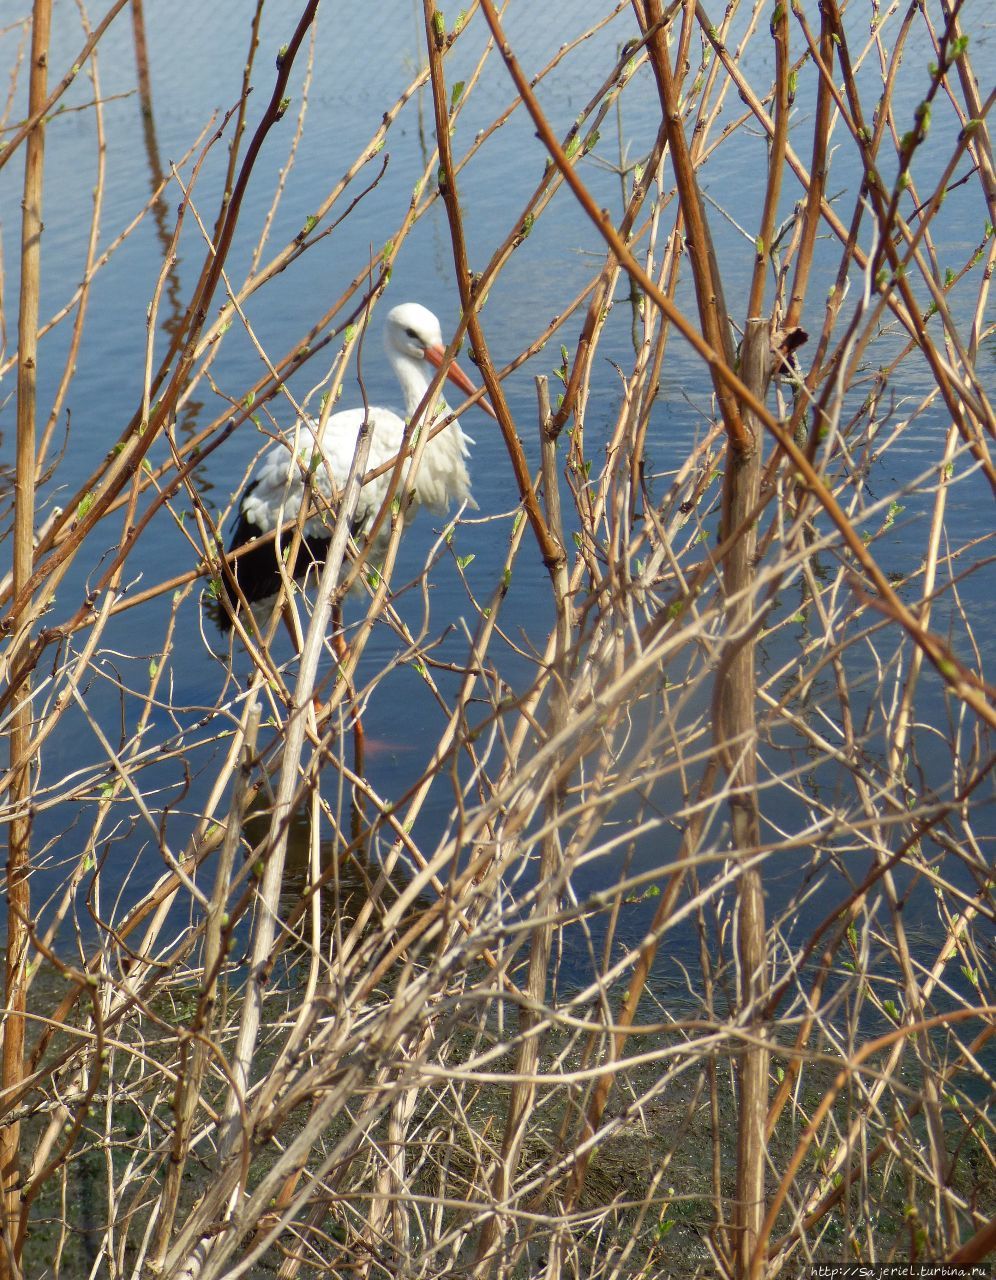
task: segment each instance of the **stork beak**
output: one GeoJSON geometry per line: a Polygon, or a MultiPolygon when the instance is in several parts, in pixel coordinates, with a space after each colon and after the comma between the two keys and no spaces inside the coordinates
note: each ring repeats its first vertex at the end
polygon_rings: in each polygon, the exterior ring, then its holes
{"type": "MultiPolygon", "coordinates": [[[[469,396],[477,393],[478,389],[466,374],[455,362],[451,362],[446,375],[464,394],[469,396]]],[[[425,347],[425,357],[436,369],[441,366],[446,350],[441,346],[425,347]]],[[[479,399],[476,406],[484,411],[497,421],[497,416],[491,404],[485,399],[479,399]]]]}

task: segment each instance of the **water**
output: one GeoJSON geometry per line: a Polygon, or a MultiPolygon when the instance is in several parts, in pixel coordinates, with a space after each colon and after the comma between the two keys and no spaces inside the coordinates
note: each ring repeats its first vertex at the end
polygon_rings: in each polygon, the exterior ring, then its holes
{"type": "MultiPolygon", "coordinates": [[[[100,247],[138,215],[156,182],[238,100],[250,13],[241,0],[184,1],[146,11],[152,113],[137,96],[133,32],[126,10],[99,46],[107,144],[100,247]]],[[[367,5],[331,6],[319,13],[307,120],[263,259],[297,235],[421,64],[421,5],[392,0],[372,27],[367,5]]],[[[179,647],[172,657],[144,739],[152,753],[142,779],[158,817],[151,825],[124,802],[100,845],[105,881],[132,896],[153,884],[163,869],[158,822],[176,852],[192,830],[223,746],[215,740],[225,718],[212,712],[226,677],[219,636],[194,589],[178,608],[179,647]]],[[[41,488],[44,504],[65,502],[141,404],[148,311],[180,198],[175,184],[96,275],[68,401],[72,421],[55,475],[41,488]]],[[[255,338],[274,362],[293,349],[348,282],[395,237],[434,140],[428,92],[415,95],[338,210],[388,162],[380,181],[336,231],[247,301],[245,310],[255,338]]],[[[564,190],[502,270],[482,316],[496,363],[511,360],[582,289],[603,254],[594,228],[564,190]]],[[[106,750],[81,712],[70,711],[44,749],[42,802],[35,823],[37,903],[56,893],[79,856],[102,786],[113,777],[106,750]],[[60,799],[79,770],[91,779],[90,800],[60,799]]],[[[92,112],[66,110],[48,129],[41,315],[46,318],[65,304],[80,280],[97,165],[92,112]]],[[[532,124],[520,106],[459,177],[472,269],[480,270],[520,217],[545,161],[532,124]]],[[[86,678],[88,714],[119,749],[138,721],[151,666],[160,660],[171,595],[115,617],[86,678]]],[[[382,796],[402,796],[425,766],[444,717],[425,681],[409,665],[381,683],[366,709],[370,782],[382,796]]],[[[453,544],[477,598],[487,600],[499,577],[517,501],[512,473],[499,432],[481,413],[468,413],[462,425],[476,439],[471,466],[479,515],[462,521],[453,544]]],[[[746,138],[719,151],[704,173],[704,191],[727,207],[739,225],[710,212],[732,312],[743,312],[763,191],[764,141],[746,138]]],[[[672,339],[646,448],[658,495],[703,430],[711,405],[705,370],[682,342],[672,339]]],[[[418,299],[436,311],[449,332],[460,311],[445,213],[439,201],[407,236],[394,270],[386,300],[418,299]]],[[[211,149],[197,179],[154,333],[156,359],[189,299],[206,251],[193,209],[210,229],[224,181],[228,135],[211,149]]],[[[552,618],[546,572],[532,551],[520,558],[502,614],[504,678],[518,688],[531,678],[530,646],[542,646],[552,618]]],[[[629,9],[575,50],[539,92],[556,131],[567,129],[636,27],[629,9]]],[[[176,435],[184,440],[241,400],[266,367],[238,322],[226,334],[210,376],[184,406],[176,435]]],[[[304,53],[293,73],[288,114],[268,138],[249,187],[228,267],[232,282],[241,282],[273,198],[301,100],[304,53]]],[[[603,10],[601,3],[512,4],[506,30],[523,66],[531,75],[603,10]]],[[[868,478],[869,497],[908,485],[939,462],[947,419],[939,401],[915,421],[868,478]]],[[[611,363],[631,360],[628,310],[622,286],[595,368],[587,417],[588,452],[601,466],[605,428],[617,411],[621,386],[611,363]]],[[[160,512],[129,560],[126,578],[135,590],[192,568],[196,555],[175,520],[160,512]]],[[[260,445],[261,435],[248,421],[195,474],[196,489],[212,515],[224,511],[260,445]]],[[[548,347],[505,381],[505,390],[530,462],[538,464],[534,375],[558,365],[561,340],[573,349],[583,310],[548,347]]],[[[277,0],[265,7],[247,121],[252,133],[270,91],[274,55],[291,34],[299,5],[277,0]]],[[[8,353],[14,346],[21,168],[15,161],[0,174],[8,353]]],[[[647,154],[660,118],[656,87],[645,67],[625,94],[620,127],[631,160],[647,154]]],[[[971,181],[950,193],[943,250],[956,270],[982,236],[986,211],[971,181]]],[[[454,143],[458,155],[515,95],[507,76],[493,58],[458,123],[454,143]]],[[[101,527],[62,583],[47,624],[72,615],[121,531],[114,520],[101,527]]],[[[923,547],[930,495],[908,494],[905,510],[879,545],[886,568],[907,572],[923,547]]],[[[444,553],[432,574],[431,635],[473,616],[452,557],[444,553]]],[[[988,491],[976,477],[953,490],[948,529],[961,546],[990,532],[988,491]]],[[[394,582],[415,578],[438,535],[439,522],[423,515],[406,535],[394,582]]],[[[64,323],[41,343],[39,403],[47,413],[67,354],[69,330],[64,323]]],[[[57,0],[51,66],[59,75],[83,42],[74,5],[57,0]]],[[[399,397],[375,337],[368,343],[363,377],[372,402],[395,404],[399,397]]],[[[838,246],[821,241],[805,324],[816,335],[838,246]]],[[[485,40],[478,17],[447,60],[449,84],[470,79],[485,40]]],[[[774,909],[792,900],[805,850],[782,853],[770,866],[774,909]]],[[[430,846],[451,818],[453,789],[438,784],[415,832],[430,846]]],[[[630,851],[636,870],[665,865],[677,844],[667,823],[630,851]]],[[[586,160],[580,170],[600,204],[619,209],[619,179],[609,166],[586,160]]],[[[774,671],[806,644],[805,627],[785,627],[765,644],[764,661],[774,671]]],[[[950,152],[951,118],[938,111],[937,144],[916,174],[926,192],[950,152]]],[[[370,642],[359,676],[367,680],[400,649],[396,635],[381,626],[370,642]]],[[[680,796],[667,790],[621,806],[612,819],[623,826],[648,806],[665,820],[680,796]]],[[[852,154],[837,156],[830,188],[844,209],[860,178],[852,154]]],[[[978,573],[962,584],[962,603],[971,622],[984,620],[991,596],[978,573]]],[[[901,79],[896,117],[909,117],[926,86],[927,71],[901,79]]],[[[932,386],[926,363],[911,362],[901,388],[910,406],[932,386]]],[[[938,681],[926,675],[920,715],[940,724],[947,704],[938,681]]],[[[991,19],[983,26],[978,4],[966,6],[980,26],[975,69],[993,71],[991,19]]],[[[335,344],[290,380],[299,398],[323,376],[335,344]]],[[[927,749],[917,764],[943,789],[950,784],[950,760],[927,749]]],[[[14,402],[0,406],[1,461],[13,458],[14,402]]],[[[619,160],[616,116],[609,113],[596,154],[619,160]]],[[[436,656],[459,664],[467,648],[458,629],[446,636],[436,656]]],[[[576,877],[579,896],[605,885],[605,862],[576,877]]],[[[805,807],[774,798],[776,827],[800,821],[805,807]]],[[[68,109],[90,102],[94,87],[81,75],[63,101],[68,109]]],[[[624,932],[633,941],[650,918],[653,902],[631,911],[624,932]]],[[[905,55],[910,66],[927,64],[926,36],[918,31],[905,55]]],[[[745,73],[761,84],[767,41],[744,62],[745,73]]],[[[409,592],[398,607],[413,628],[421,617],[421,597],[409,592]]],[[[870,360],[873,368],[898,350],[902,339],[885,336],[870,360]]],[[[933,625],[962,631],[946,597],[933,625]]],[[[800,608],[798,584],[787,589],[782,618],[800,608]]],[[[8,66],[20,35],[8,29],[0,45],[8,66]]],[[[915,908],[921,922],[932,918],[931,895],[922,892],[915,908]]],[[[814,786],[839,785],[832,765],[822,765],[814,786]]],[[[801,925],[822,918],[823,901],[803,907],[801,925]]],[[[693,315],[693,297],[686,277],[677,302],[693,315]]],[[[443,693],[452,696],[457,676],[436,673],[443,693]]],[[[286,427],[291,411],[275,399],[270,408],[286,427]]],[[[979,367],[989,372],[995,349],[990,338],[979,367]]],[[[786,183],[784,217],[800,192],[786,183]]],[[[156,466],[169,456],[160,442],[149,456],[156,466]]],[[[801,139],[811,105],[797,107],[801,139]]],[[[359,402],[351,376],[342,403],[359,402]]],[[[869,707],[877,691],[871,686],[857,701],[869,707]]]]}

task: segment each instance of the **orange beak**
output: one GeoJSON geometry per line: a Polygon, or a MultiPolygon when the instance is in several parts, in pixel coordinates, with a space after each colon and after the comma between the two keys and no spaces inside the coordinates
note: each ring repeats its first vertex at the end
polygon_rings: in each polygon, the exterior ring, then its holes
{"type": "MultiPolygon", "coordinates": [[[[465,395],[470,396],[476,394],[478,389],[466,374],[455,362],[451,362],[446,375],[465,395]]],[[[441,366],[445,353],[443,346],[425,347],[425,357],[436,369],[441,366]]],[[[485,411],[488,415],[497,420],[497,416],[491,404],[485,399],[477,400],[477,407],[485,411]]]]}

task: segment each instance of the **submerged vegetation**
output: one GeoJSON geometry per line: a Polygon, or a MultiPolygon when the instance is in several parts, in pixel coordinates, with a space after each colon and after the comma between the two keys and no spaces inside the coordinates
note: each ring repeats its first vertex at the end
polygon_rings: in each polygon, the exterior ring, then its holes
{"type": "MultiPolygon", "coordinates": [[[[0,36],[11,85],[0,126],[4,221],[0,371],[17,385],[0,404],[4,467],[2,616],[6,957],[0,1091],[1,1277],[613,1277],[794,1275],[811,1262],[979,1263],[994,1248],[993,925],[991,539],[994,328],[987,308],[996,246],[996,172],[988,127],[993,97],[974,64],[979,4],[690,3],[644,0],[557,7],[475,0],[459,15],[418,3],[419,54],[401,91],[336,123],[332,186],[301,216],[296,162],[321,122],[320,69],[347,58],[319,0],[247,5],[244,66],[216,54],[225,111],[200,123],[173,164],[158,160],[147,36],[140,0],[103,0],[99,14],[55,0],[60,24],[78,20],[77,55],[58,65],[50,50],[53,0],[28,0],[0,36]],[[302,589],[289,581],[272,613],[217,627],[232,578],[223,535],[253,457],[305,412],[315,414],[309,467],[321,468],[324,424],[338,404],[365,404],[390,282],[431,224],[443,249],[458,325],[499,423],[469,461],[480,508],[437,521],[418,567],[398,550],[429,433],[415,414],[382,503],[383,562],[348,536],[364,456],[337,502],[315,481],[312,512],[331,530],[326,566],[302,589]],[[108,228],[104,67],[133,43],[153,184],[108,228]],[[145,359],[88,366],[87,340],[107,323],[101,281],[152,223],[145,359]],[[97,176],[48,201],[45,148],[71,117],[97,176]],[[42,294],[53,229],[89,220],[83,259],[42,294]],[[127,385],[129,410],[85,435],[87,388],[127,385]],[[276,340],[265,316],[283,281],[294,291],[294,324],[276,340]],[[334,252],[339,292],[315,287],[334,252]]],[[[305,505],[280,533],[293,565],[309,511],[305,505]]]]}

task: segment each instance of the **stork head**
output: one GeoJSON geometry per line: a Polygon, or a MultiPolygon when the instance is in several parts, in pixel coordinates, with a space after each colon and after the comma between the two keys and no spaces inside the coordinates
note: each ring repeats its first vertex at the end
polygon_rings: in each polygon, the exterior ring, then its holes
{"type": "MultiPolygon", "coordinates": [[[[410,362],[423,367],[426,363],[439,368],[445,356],[445,346],[439,321],[433,313],[419,303],[410,302],[396,306],[388,313],[384,337],[386,352],[398,371],[399,378],[405,383],[405,365],[410,362]]],[[[466,395],[473,395],[478,388],[453,360],[446,371],[446,376],[466,395]]],[[[492,417],[496,416],[491,405],[484,399],[478,401],[478,406],[492,417]]]]}
{"type": "MultiPolygon", "coordinates": [[[[430,351],[441,357],[445,349],[439,320],[433,313],[419,303],[411,302],[395,306],[388,314],[384,334],[385,346],[389,355],[396,353],[418,361],[426,360],[430,351]]],[[[432,362],[438,365],[439,359],[432,362]]]]}

